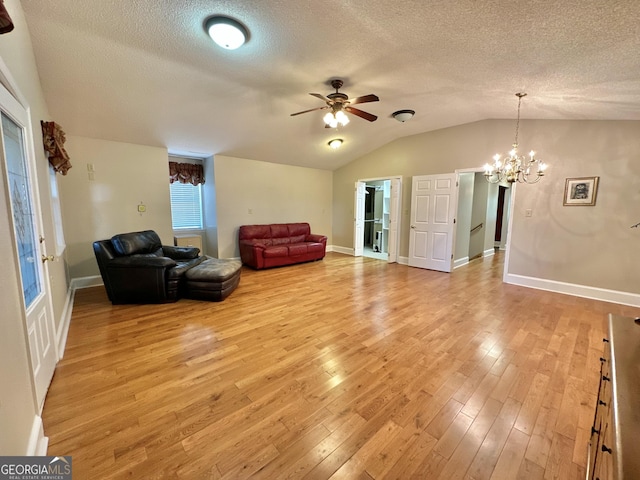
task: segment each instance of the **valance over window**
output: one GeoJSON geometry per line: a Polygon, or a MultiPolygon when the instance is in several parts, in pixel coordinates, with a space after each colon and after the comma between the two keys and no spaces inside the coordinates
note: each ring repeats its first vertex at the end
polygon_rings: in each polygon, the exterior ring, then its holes
{"type": "Polygon", "coordinates": [[[4,5],[4,0],[0,0],[0,34],[2,34],[10,32],[14,29],[14,25],[10,16],[4,5]]]}
{"type": "Polygon", "coordinates": [[[203,166],[199,164],[185,163],[169,162],[169,173],[170,183],[179,182],[179,183],[196,185],[205,183],[203,166]]]}
{"type": "Polygon", "coordinates": [[[72,167],[69,156],[64,148],[64,143],[66,140],[65,133],[60,126],[54,122],[47,122],[41,121],[41,124],[43,136],[43,142],[45,150],[48,154],[48,159],[55,172],[66,175],[69,169],[72,167]]]}

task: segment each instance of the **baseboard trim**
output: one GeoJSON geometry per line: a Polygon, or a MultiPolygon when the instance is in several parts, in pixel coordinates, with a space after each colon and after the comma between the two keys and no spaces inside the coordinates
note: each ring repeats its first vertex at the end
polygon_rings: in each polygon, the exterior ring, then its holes
{"type": "Polygon", "coordinates": [[[469,257],[467,256],[462,258],[454,260],[454,269],[467,265],[469,262],[469,257]]]}
{"type": "Polygon", "coordinates": [[[76,290],[80,289],[93,287],[103,285],[103,282],[101,276],[89,276],[87,277],[83,277],[73,278],[70,282],[60,324],[60,327],[56,333],[56,339],[58,350],[58,360],[63,358],[71,320],[74,300],[76,290]]]}
{"type": "Polygon", "coordinates": [[[95,276],[79,277],[71,279],[69,289],[74,291],[78,289],[88,288],[103,285],[103,281],[100,275],[95,276]]]}
{"type": "Polygon", "coordinates": [[[354,252],[353,248],[344,247],[333,245],[331,245],[328,249],[329,251],[344,254],[353,256],[354,252]]]}
{"type": "Polygon", "coordinates": [[[512,274],[506,274],[504,278],[505,283],[543,290],[596,300],[636,307],[640,307],[640,295],[631,293],[604,289],[543,279],[512,274]]]}
{"type": "Polygon", "coordinates": [[[398,264],[405,265],[409,266],[409,258],[407,257],[398,256],[398,264]]]}
{"type": "Polygon", "coordinates": [[[488,249],[483,252],[483,257],[489,257],[495,255],[495,248],[490,248],[492,249],[488,249]]]}
{"type": "Polygon", "coordinates": [[[44,432],[42,419],[39,415],[35,415],[27,447],[27,451],[25,452],[25,456],[45,456],[47,452],[48,442],[49,441],[48,437],[44,436],[44,432]]]}
{"type": "Polygon", "coordinates": [[[72,314],[74,297],[75,297],[75,289],[70,286],[68,290],[65,304],[62,315],[60,326],[57,333],[58,359],[59,360],[63,358],[72,314]]]}

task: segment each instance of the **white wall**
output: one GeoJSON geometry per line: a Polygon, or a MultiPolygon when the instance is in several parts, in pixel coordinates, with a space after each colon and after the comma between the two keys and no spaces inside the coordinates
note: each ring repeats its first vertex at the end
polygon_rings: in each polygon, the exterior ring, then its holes
{"type": "Polygon", "coordinates": [[[469,258],[475,258],[483,253],[485,249],[485,241],[486,233],[488,228],[487,223],[487,212],[489,189],[489,185],[482,174],[475,173],[474,176],[473,200],[471,218],[471,225],[470,229],[474,229],[480,225],[483,225],[470,234],[469,251],[469,258]]]}
{"type": "Polygon", "coordinates": [[[203,197],[203,218],[205,235],[204,244],[204,250],[206,255],[218,258],[218,231],[217,208],[217,196],[214,162],[214,158],[210,157],[205,160],[204,165],[205,183],[202,187],[203,197]]]}
{"type": "MultiPolygon", "coordinates": [[[[168,154],[164,148],[135,145],[68,135],[67,149],[77,165],[60,183],[63,201],[69,270],[72,278],[100,275],[91,245],[94,240],[108,238],[117,233],[149,229],[157,231],[164,243],[170,244],[173,240],[168,177],[168,154]],[[147,206],[145,214],[138,213],[137,206],[141,201],[147,206]],[[95,179],[90,181],[87,164],[93,165],[95,179]]],[[[216,155],[213,160],[205,162],[206,182],[204,188],[205,239],[207,254],[224,258],[238,257],[237,233],[238,225],[283,222],[309,222],[314,232],[325,234],[331,239],[331,217],[332,175],[329,171],[262,162],[216,155]]]]}
{"type": "MultiPolygon", "coordinates": [[[[0,391],[0,455],[25,455],[34,452],[29,441],[32,428],[39,420],[31,378],[23,312],[21,306],[21,290],[17,264],[17,254],[14,244],[10,220],[11,216],[4,177],[0,183],[0,249],[3,253],[3,271],[0,277],[0,303],[2,310],[0,317],[0,377],[2,384],[0,391]]],[[[42,145],[42,137],[39,120],[49,120],[49,115],[40,84],[28,30],[19,0],[6,0],[5,5],[15,25],[14,31],[0,36],[0,59],[3,65],[2,70],[16,84],[19,95],[27,104],[33,130],[38,180],[44,227],[44,238],[51,239],[50,246],[54,249],[54,232],[48,183],[49,169],[42,145]]],[[[49,263],[49,271],[56,328],[60,327],[67,291],[67,279],[63,261],[49,263]]]]}
{"type": "MultiPolygon", "coordinates": [[[[640,293],[640,270],[632,259],[637,258],[640,230],[628,228],[640,220],[640,213],[636,207],[640,202],[640,121],[565,121],[525,120],[520,123],[520,141],[523,152],[533,147],[550,166],[543,180],[535,185],[517,185],[514,202],[510,207],[513,213],[509,273],[623,292],[640,293]],[[565,178],[595,175],[601,176],[597,205],[593,207],[563,207],[562,202],[565,178]],[[533,217],[524,217],[525,209],[532,209],[533,217]]],[[[489,161],[496,152],[506,151],[512,143],[514,122],[510,120],[486,120],[399,139],[334,171],[333,245],[349,248],[353,246],[353,184],[359,178],[384,177],[403,174],[405,184],[410,184],[410,176],[453,172],[457,169],[476,168],[489,161]]],[[[399,255],[408,256],[408,221],[403,221],[399,255]]],[[[403,220],[408,220],[411,191],[405,188],[402,204],[403,220]]]]}
{"type": "Polygon", "coordinates": [[[306,222],[310,224],[312,233],[321,234],[328,236],[328,246],[332,241],[331,229],[332,209],[332,172],[323,170],[277,164],[224,156],[216,154],[214,162],[217,195],[218,245],[219,258],[230,258],[239,257],[238,240],[238,229],[240,225],[277,223],[306,222]]]}
{"type": "Polygon", "coordinates": [[[472,228],[471,221],[471,216],[473,204],[474,176],[474,172],[464,172],[459,174],[458,183],[459,181],[459,192],[458,205],[456,219],[456,235],[454,253],[454,264],[457,262],[465,263],[469,258],[470,229],[472,228]]]}
{"type": "Polygon", "coordinates": [[[67,139],[67,150],[72,159],[74,166],[59,183],[61,192],[65,234],[67,245],[67,259],[71,278],[100,275],[92,247],[93,241],[108,238],[116,234],[150,229],[156,231],[164,244],[173,244],[169,187],[168,154],[166,148],[145,146],[80,137],[69,135],[67,139]],[[87,164],[93,166],[94,180],[90,180],[87,164]],[[146,207],[146,212],[138,213],[138,206],[142,202],[146,207]]]}
{"type": "Polygon", "coordinates": [[[510,247],[509,273],[513,274],[636,294],[640,294],[640,270],[637,259],[640,242],[640,229],[629,228],[640,221],[640,121],[606,121],[558,122],[529,121],[523,138],[551,165],[544,179],[535,185],[516,185],[516,200],[512,206],[513,218],[510,247]],[[600,183],[595,206],[562,206],[566,177],[600,176],[600,183]],[[532,209],[532,217],[524,216],[527,209],[532,209]]]}

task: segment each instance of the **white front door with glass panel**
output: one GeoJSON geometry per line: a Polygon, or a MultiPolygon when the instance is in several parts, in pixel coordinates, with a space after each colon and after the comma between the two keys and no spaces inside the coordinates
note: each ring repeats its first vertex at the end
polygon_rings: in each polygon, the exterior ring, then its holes
{"type": "Polygon", "coordinates": [[[28,148],[31,144],[30,137],[29,118],[25,108],[0,84],[0,135],[3,177],[10,195],[11,214],[20,275],[22,295],[22,305],[26,313],[26,327],[30,352],[30,358],[38,406],[42,407],[58,358],[56,346],[47,267],[45,263],[53,258],[47,256],[44,238],[40,235],[42,223],[32,150],[28,148]]]}

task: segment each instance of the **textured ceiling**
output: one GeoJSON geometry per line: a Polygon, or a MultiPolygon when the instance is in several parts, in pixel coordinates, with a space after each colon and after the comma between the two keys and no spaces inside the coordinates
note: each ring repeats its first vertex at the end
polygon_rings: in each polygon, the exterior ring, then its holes
{"type": "Polygon", "coordinates": [[[310,2],[295,0],[108,0],[21,0],[30,30],[44,93],[53,119],[70,134],[154,146],[165,146],[171,151],[224,155],[333,170],[399,137],[484,119],[515,117],[518,91],[529,92],[522,106],[522,118],[559,119],[640,119],[640,0],[329,0],[310,2]],[[381,101],[358,106],[380,117],[373,124],[351,115],[351,123],[338,131],[323,128],[322,111],[291,117],[291,113],[324,105],[308,93],[331,94],[330,78],[345,79],[341,91],[352,97],[375,93],[381,101]],[[234,52],[218,48],[202,29],[205,18],[214,14],[230,15],[249,27],[250,42],[234,52]],[[415,118],[403,124],[391,119],[391,112],[407,108],[416,110],[415,118]],[[328,149],[327,141],[338,136],[346,141],[339,151],[328,149]]]}

